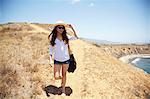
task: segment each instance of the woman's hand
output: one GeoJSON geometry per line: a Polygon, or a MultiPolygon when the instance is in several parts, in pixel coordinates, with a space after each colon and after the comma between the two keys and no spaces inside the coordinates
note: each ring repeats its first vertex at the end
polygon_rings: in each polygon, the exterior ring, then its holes
{"type": "Polygon", "coordinates": [[[51,67],[55,64],[54,63],[52,59],[52,55],[50,55],[49,64],[51,67]]]}
{"type": "Polygon", "coordinates": [[[50,60],[49,64],[52,68],[54,64],[52,60],[50,60]]]}
{"type": "Polygon", "coordinates": [[[67,25],[72,29],[73,29],[72,25],[70,24],[67,25]]]}

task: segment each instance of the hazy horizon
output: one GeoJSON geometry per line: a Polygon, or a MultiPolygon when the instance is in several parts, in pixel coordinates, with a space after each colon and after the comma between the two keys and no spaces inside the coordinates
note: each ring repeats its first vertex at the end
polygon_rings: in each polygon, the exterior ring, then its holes
{"type": "Polygon", "coordinates": [[[78,36],[84,38],[96,39],[101,40],[105,40],[114,42],[129,43],[150,43],[150,1],[148,0],[1,0],[0,3],[0,23],[15,22],[20,22],[41,23],[53,24],[58,20],[63,20],[64,22],[73,24],[74,27],[77,32],[78,36]]]}

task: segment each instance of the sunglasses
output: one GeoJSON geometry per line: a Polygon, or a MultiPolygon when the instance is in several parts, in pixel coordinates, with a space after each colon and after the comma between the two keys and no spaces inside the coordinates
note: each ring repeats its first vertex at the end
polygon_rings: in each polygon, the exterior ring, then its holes
{"type": "Polygon", "coordinates": [[[64,29],[64,27],[57,27],[60,29],[64,29]]]}

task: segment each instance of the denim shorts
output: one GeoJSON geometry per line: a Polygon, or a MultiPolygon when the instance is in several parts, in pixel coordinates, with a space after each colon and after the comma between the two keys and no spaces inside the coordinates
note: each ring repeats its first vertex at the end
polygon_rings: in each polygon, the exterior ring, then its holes
{"type": "Polygon", "coordinates": [[[60,65],[65,64],[69,64],[70,62],[70,60],[65,61],[61,62],[56,60],[54,60],[54,64],[62,64],[60,65]]]}

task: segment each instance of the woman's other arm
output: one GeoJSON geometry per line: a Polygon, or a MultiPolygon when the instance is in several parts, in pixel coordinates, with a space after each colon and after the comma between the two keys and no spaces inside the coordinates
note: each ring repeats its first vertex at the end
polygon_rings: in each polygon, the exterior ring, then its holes
{"type": "MultiPolygon", "coordinates": [[[[49,48],[49,62],[51,63],[49,63],[52,67],[53,61],[52,57],[54,49],[54,48],[50,43],[49,48]]],[[[49,39],[50,42],[51,40],[51,36],[50,35],[48,39],[49,39]]]]}

